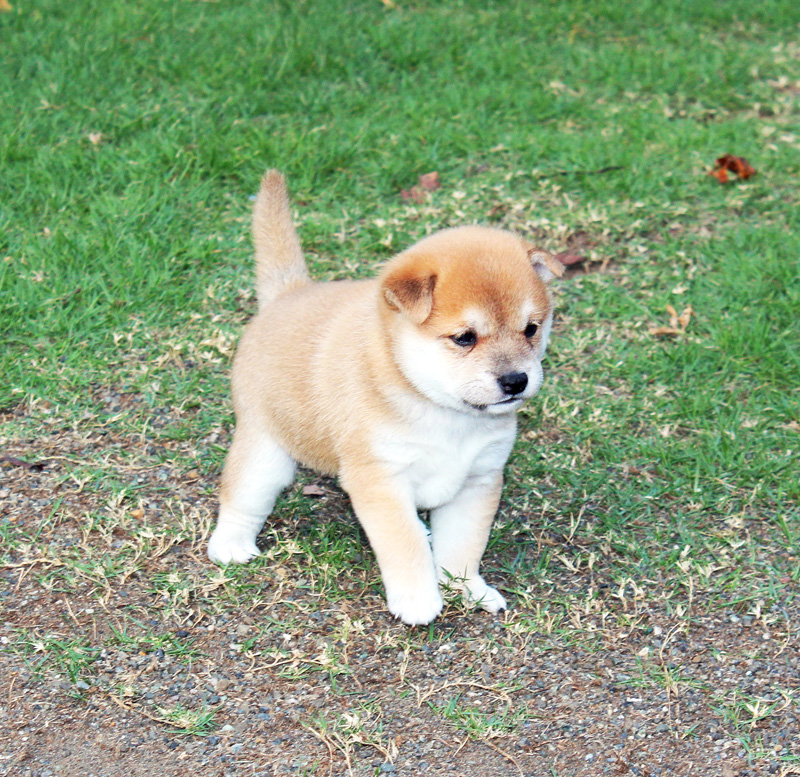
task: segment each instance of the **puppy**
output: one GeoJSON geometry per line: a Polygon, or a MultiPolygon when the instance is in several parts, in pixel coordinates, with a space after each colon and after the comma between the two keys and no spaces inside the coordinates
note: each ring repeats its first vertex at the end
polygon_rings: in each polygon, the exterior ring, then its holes
{"type": "Polygon", "coordinates": [[[219,518],[207,549],[211,561],[245,563],[260,553],[255,541],[280,492],[293,481],[297,462],[338,477],[377,557],[390,612],[407,624],[429,624],[443,609],[440,583],[458,588],[466,601],[494,613],[506,608],[505,598],[481,578],[479,567],[502,490],[502,471],[516,436],[516,411],[542,384],[542,361],[552,322],[552,303],[547,283],[562,272],[561,263],[508,232],[476,226],[448,229],[429,236],[389,261],[376,279],[311,283],[292,221],[284,179],[272,169],[265,174],[254,208],[253,225],[259,310],[244,332],[233,364],[232,387],[237,425],[222,477],[219,518]],[[430,511],[430,534],[418,516],[418,510],[430,511]]]}

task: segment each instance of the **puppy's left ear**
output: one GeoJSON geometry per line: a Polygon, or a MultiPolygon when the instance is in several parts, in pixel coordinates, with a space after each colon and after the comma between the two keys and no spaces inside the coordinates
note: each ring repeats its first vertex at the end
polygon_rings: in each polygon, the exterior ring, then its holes
{"type": "Polygon", "coordinates": [[[395,268],[390,266],[382,279],[381,285],[383,298],[390,308],[402,313],[415,324],[421,324],[430,316],[433,306],[433,293],[437,278],[436,274],[419,262],[413,261],[398,264],[395,268]]]}
{"type": "Polygon", "coordinates": [[[549,283],[554,277],[562,277],[564,273],[564,265],[547,252],[541,249],[534,247],[530,247],[528,251],[528,257],[534,269],[544,282],[549,283]]]}

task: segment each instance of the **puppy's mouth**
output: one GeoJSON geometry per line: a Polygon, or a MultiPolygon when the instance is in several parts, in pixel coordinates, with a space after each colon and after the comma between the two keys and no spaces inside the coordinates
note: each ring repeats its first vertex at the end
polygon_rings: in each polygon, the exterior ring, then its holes
{"type": "Polygon", "coordinates": [[[524,401],[525,397],[522,395],[517,395],[494,403],[486,404],[476,404],[465,401],[465,404],[474,409],[480,411],[484,411],[491,407],[495,407],[512,404],[518,402],[524,401]]]}

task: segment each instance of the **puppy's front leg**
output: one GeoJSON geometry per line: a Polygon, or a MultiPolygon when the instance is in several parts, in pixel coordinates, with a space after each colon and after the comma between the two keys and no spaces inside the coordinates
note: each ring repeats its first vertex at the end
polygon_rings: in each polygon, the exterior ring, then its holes
{"type": "Polygon", "coordinates": [[[391,613],[409,625],[430,623],[439,613],[443,604],[426,529],[419,517],[410,491],[377,467],[360,467],[356,469],[343,469],[340,478],[343,488],[348,492],[355,512],[376,555],[385,587],[388,607],[391,613]]]}
{"type": "Polygon", "coordinates": [[[480,562],[488,541],[491,525],[498,508],[503,480],[500,472],[493,475],[469,480],[452,501],[431,511],[431,527],[434,558],[440,581],[461,590],[466,601],[494,613],[507,608],[505,598],[495,589],[487,585],[479,573],[480,562]]]}

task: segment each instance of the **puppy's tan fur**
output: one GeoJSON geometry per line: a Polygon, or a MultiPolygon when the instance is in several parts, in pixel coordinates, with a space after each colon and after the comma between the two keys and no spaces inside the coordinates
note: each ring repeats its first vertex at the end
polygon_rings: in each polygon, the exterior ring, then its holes
{"type": "Polygon", "coordinates": [[[254,541],[282,488],[292,481],[297,461],[339,478],[376,554],[383,578],[390,612],[408,623],[428,623],[442,608],[439,582],[459,586],[467,600],[495,612],[506,607],[504,598],[480,578],[479,566],[500,497],[503,467],[516,435],[515,410],[540,387],[542,358],[552,319],[551,299],[546,283],[561,272],[561,264],[509,233],[482,227],[463,227],[433,234],[390,261],[375,280],[311,283],[290,214],[284,180],[277,171],[268,171],[262,182],[253,217],[259,311],[245,331],[234,362],[232,383],[237,426],[222,478],[219,521],[209,545],[209,556],[220,563],[245,562],[259,553],[254,541]],[[430,510],[431,537],[417,515],[419,509],[430,510]]]}

